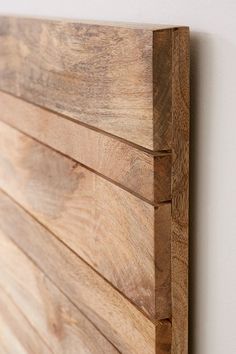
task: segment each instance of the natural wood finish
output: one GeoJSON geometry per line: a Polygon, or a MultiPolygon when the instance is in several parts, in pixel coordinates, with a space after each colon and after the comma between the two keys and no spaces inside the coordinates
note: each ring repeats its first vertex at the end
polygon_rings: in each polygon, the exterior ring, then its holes
{"type": "MultiPolygon", "coordinates": [[[[17,301],[17,319],[23,314],[30,321],[20,329],[10,321],[13,307],[0,318],[0,323],[7,338],[24,354],[24,329],[31,323],[43,340],[46,332],[46,315],[43,305],[29,314],[34,297],[41,299],[41,290],[47,289],[53,298],[52,311],[66,321],[61,313],[61,302],[68,304],[68,317],[85,316],[81,332],[67,341],[67,337],[60,338],[61,345],[70,348],[71,343],[87,333],[93,346],[97,336],[114,350],[124,354],[188,354],[188,235],[189,151],[189,30],[185,27],[97,23],[62,20],[58,21],[9,17],[0,18],[0,228],[7,246],[2,248],[5,265],[0,280],[3,287],[11,286],[13,299],[17,301]],[[30,289],[30,284],[16,282],[23,277],[21,263],[27,265],[27,273],[34,280],[43,273],[44,285],[30,289]],[[20,257],[18,263],[13,256],[14,252],[20,257]]],[[[0,351],[13,351],[4,339],[0,351]]],[[[31,329],[28,344],[36,345],[31,329]]],[[[57,345],[52,335],[52,348],[57,345]]],[[[97,354],[99,346],[90,350],[97,354]]],[[[0,298],[0,310],[4,305],[0,298]]]]}
{"type": "Polygon", "coordinates": [[[170,242],[171,208],[170,204],[162,204],[156,208],[129,193],[67,158],[26,136],[0,121],[0,187],[45,225],[96,270],[113,284],[152,318],[164,319],[170,316],[171,307],[170,298],[170,267],[168,263],[170,259],[170,242]],[[155,217],[158,221],[158,226],[154,229],[155,217]],[[157,268],[154,263],[159,263],[157,268]],[[154,246],[158,241],[158,247],[154,246]]]}
{"type": "MultiPolygon", "coordinates": [[[[98,329],[124,354],[152,354],[156,353],[155,349],[156,345],[158,354],[170,353],[170,347],[171,327],[168,321],[153,323],[149,320],[128,301],[79,258],[67,248],[33,218],[29,215],[2,193],[0,193],[0,207],[2,224],[1,228],[5,235],[12,239],[24,252],[28,254],[39,268],[52,279],[56,286],[71,299],[71,300],[98,329]]],[[[4,258],[0,257],[7,260],[7,255],[12,255],[14,260],[14,255],[12,251],[8,252],[4,251],[4,247],[0,247],[4,258]]],[[[23,266],[22,262],[19,263],[23,266]]]]}
{"type": "Polygon", "coordinates": [[[75,354],[79,353],[94,354],[94,353],[101,354],[107,353],[112,354],[117,354],[120,352],[110,343],[100,333],[79,311],[25,255],[0,231],[0,259],[1,271],[0,284],[11,297],[16,305],[11,304],[4,294],[1,289],[0,303],[1,311],[0,316],[7,320],[11,328],[22,336],[21,342],[23,346],[28,345],[27,353],[32,354],[50,353],[61,354],[75,354]],[[46,342],[49,349],[42,350],[43,345],[37,348],[41,342],[40,337],[46,342]],[[35,337],[37,332],[38,334],[33,342],[30,335],[32,331],[35,337]],[[13,323],[17,317],[17,323],[13,323]],[[22,313],[19,312],[18,307],[22,313]]]}
{"type": "Polygon", "coordinates": [[[172,339],[172,354],[188,354],[188,245],[189,241],[188,236],[188,229],[189,219],[188,215],[189,207],[189,33],[187,29],[180,29],[173,32],[173,77],[172,82],[173,104],[173,133],[172,142],[173,148],[172,157],[173,161],[172,170],[172,238],[171,242],[172,254],[171,260],[172,264],[171,275],[172,273],[172,324],[173,328],[172,339]]]}
{"type": "Polygon", "coordinates": [[[166,150],[171,149],[171,117],[170,113],[171,107],[171,62],[170,54],[172,42],[172,34],[176,28],[153,28],[149,26],[141,28],[115,26],[80,23],[70,21],[55,21],[8,17],[2,17],[0,24],[0,45],[1,49],[0,66],[0,88],[32,102],[64,114],[77,120],[152,150],[166,150]]]}
{"type": "Polygon", "coordinates": [[[156,156],[143,151],[114,138],[93,130],[62,117],[54,113],[2,92],[0,92],[0,120],[10,124],[25,133],[85,165],[117,183],[123,187],[155,204],[161,202],[170,200],[171,196],[171,154],[160,154],[156,156]],[[155,189],[153,187],[155,180],[155,189]]]}
{"type": "Polygon", "coordinates": [[[167,29],[164,31],[157,31],[153,32],[153,107],[154,125],[153,134],[154,146],[159,148],[159,150],[171,149],[172,127],[172,90],[171,86],[172,82],[172,37],[173,29],[167,29]]]}
{"type": "MultiPolygon", "coordinates": [[[[0,353],[3,354],[4,353],[9,354],[13,353],[22,354],[51,354],[53,353],[48,346],[47,346],[27,320],[19,309],[7,294],[3,288],[0,288],[0,309],[1,307],[0,316],[0,353]]],[[[6,269],[2,267],[2,258],[1,256],[0,262],[1,266],[1,272],[0,283],[3,279],[2,275],[6,269]]],[[[0,252],[2,256],[3,252],[9,251],[9,249],[1,248],[0,252]]],[[[0,242],[2,248],[2,240],[3,235],[0,230],[0,242]]],[[[19,270],[19,264],[16,264],[14,259],[14,266],[19,270]]],[[[4,256],[7,257],[14,255],[11,253],[4,256]]],[[[10,279],[7,279],[6,286],[8,286],[10,279]]]]}

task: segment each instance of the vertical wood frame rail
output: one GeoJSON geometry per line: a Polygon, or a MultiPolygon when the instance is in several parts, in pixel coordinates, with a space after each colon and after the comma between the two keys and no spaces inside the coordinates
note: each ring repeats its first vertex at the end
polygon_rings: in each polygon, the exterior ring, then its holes
{"type": "Polygon", "coordinates": [[[91,22],[10,17],[0,17],[0,240],[1,244],[0,267],[0,348],[28,353],[33,347],[34,353],[78,353],[78,348],[90,354],[114,353],[135,354],[188,354],[188,228],[189,158],[189,29],[185,27],[91,22]],[[13,313],[22,324],[21,329],[13,320],[13,313]]]}

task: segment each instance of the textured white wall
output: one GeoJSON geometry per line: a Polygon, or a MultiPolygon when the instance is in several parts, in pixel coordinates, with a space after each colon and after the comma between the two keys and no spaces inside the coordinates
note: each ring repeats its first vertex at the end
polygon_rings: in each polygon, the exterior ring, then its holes
{"type": "Polygon", "coordinates": [[[236,41],[236,0],[230,0],[121,0],[82,0],[0,0],[0,13],[91,19],[161,23],[190,25],[192,32],[192,147],[191,218],[191,321],[191,346],[190,353],[199,354],[236,354],[236,186],[236,41]]]}

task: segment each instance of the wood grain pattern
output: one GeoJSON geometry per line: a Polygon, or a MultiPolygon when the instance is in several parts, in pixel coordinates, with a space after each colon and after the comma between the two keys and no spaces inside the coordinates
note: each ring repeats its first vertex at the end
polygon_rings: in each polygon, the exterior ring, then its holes
{"type": "Polygon", "coordinates": [[[1,122],[0,127],[0,187],[4,190],[28,210],[95,269],[113,284],[152,318],[168,318],[170,314],[170,268],[167,263],[170,258],[170,221],[171,209],[170,204],[162,204],[157,209],[100,177],[56,152],[42,145],[1,122]],[[155,267],[155,258],[162,257],[159,268],[155,267]],[[160,226],[154,230],[155,217],[159,219],[160,226]],[[155,250],[155,239],[160,240],[159,247],[155,250]]]}
{"type": "Polygon", "coordinates": [[[55,285],[70,298],[73,303],[82,311],[91,322],[95,324],[110,341],[124,354],[154,354],[156,346],[158,346],[158,353],[162,354],[166,353],[170,353],[170,344],[171,326],[169,321],[162,321],[155,324],[148,319],[139,311],[126,299],[113,288],[109,284],[73,253],[68,249],[33,218],[10,200],[6,195],[0,192],[0,207],[2,224],[1,227],[2,232],[14,241],[24,252],[28,254],[39,268],[52,279],[55,285]]]}
{"type": "MultiPolygon", "coordinates": [[[[0,353],[2,354],[3,352],[7,354],[15,353],[20,354],[51,354],[53,353],[48,346],[47,346],[27,320],[19,309],[12,300],[6,293],[4,289],[0,287],[0,309],[1,307],[0,316],[0,353]]],[[[2,274],[5,270],[2,266],[2,257],[0,261],[1,265],[1,281],[2,279],[2,274]]],[[[2,244],[1,240],[3,235],[0,230],[0,236],[1,248],[2,244]]],[[[0,250],[2,256],[3,250],[8,251],[5,248],[0,250]]],[[[6,283],[8,285],[8,279],[6,283]]]]}
{"type": "Polygon", "coordinates": [[[0,92],[0,119],[27,134],[83,164],[121,185],[123,187],[155,204],[161,202],[170,200],[171,196],[171,154],[160,154],[155,156],[111,137],[90,129],[84,126],[77,124],[54,113],[2,92],[0,92]]]}
{"type": "Polygon", "coordinates": [[[35,346],[36,354],[41,347],[60,354],[79,346],[79,340],[86,354],[114,353],[133,354],[188,354],[188,225],[189,161],[189,29],[185,27],[99,23],[8,17],[0,17],[0,225],[1,259],[0,286],[9,290],[0,300],[0,323],[4,336],[0,337],[0,352],[13,352],[9,340],[20,353],[25,353],[35,346]],[[14,305],[18,320],[22,318],[22,328],[12,321],[14,305]],[[50,327],[50,319],[61,322],[61,326],[50,327]],[[1,311],[4,303],[9,305],[9,310],[1,311]],[[29,339],[25,338],[25,330],[29,327],[29,339]]]}
{"type": "Polygon", "coordinates": [[[1,48],[0,69],[0,88],[32,102],[64,114],[75,119],[152,150],[167,150],[171,148],[170,129],[170,120],[171,100],[170,62],[171,34],[175,29],[144,27],[144,28],[111,26],[63,21],[57,21],[2,17],[0,24],[0,44],[1,48]]]}
{"type": "Polygon", "coordinates": [[[153,133],[154,147],[160,150],[171,149],[172,147],[171,143],[172,135],[172,64],[172,37],[173,29],[167,29],[164,31],[154,31],[153,34],[153,108],[154,126],[153,133]]]}
{"type": "Polygon", "coordinates": [[[172,256],[171,260],[172,264],[172,311],[173,315],[172,322],[173,329],[172,338],[172,354],[188,353],[188,247],[189,241],[188,237],[189,211],[189,31],[186,29],[180,29],[173,32],[173,80],[172,84],[173,96],[173,150],[172,154],[173,158],[172,173],[172,241],[171,239],[172,256]]]}
{"type": "Polygon", "coordinates": [[[20,338],[23,346],[27,345],[26,352],[30,354],[35,353],[76,354],[81,353],[92,354],[96,353],[101,354],[107,353],[114,354],[120,353],[115,347],[104,338],[101,334],[78,310],[18,248],[0,231],[0,249],[1,255],[0,259],[1,271],[0,284],[11,297],[16,304],[9,304],[10,300],[1,292],[0,300],[1,314],[8,321],[10,328],[25,337],[20,338]],[[43,351],[45,344],[37,348],[41,342],[39,338],[43,338],[47,345],[43,351]],[[31,331],[37,338],[31,343],[31,331]],[[16,317],[18,323],[13,324],[16,317]],[[19,313],[19,307],[22,314],[19,313]],[[12,313],[8,313],[11,309],[12,313]]]}

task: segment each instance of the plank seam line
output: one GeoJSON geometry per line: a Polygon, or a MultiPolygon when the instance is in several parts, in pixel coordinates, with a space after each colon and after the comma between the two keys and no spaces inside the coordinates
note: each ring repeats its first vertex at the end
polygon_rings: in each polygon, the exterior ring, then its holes
{"type": "MultiPolygon", "coordinates": [[[[50,348],[50,346],[49,345],[39,333],[36,328],[32,324],[26,315],[22,312],[21,308],[17,305],[10,294],[0,285],[0,291],[4,293],[7,296],[24,318],[26,322],[27,322],[34,332],[40,339],[42,341],[52,354],[55,352],[50,348]]],[[[12,243],[14,243],[10,237],[12,243]]],[[[19,247],[18,248],[19,250],[19,247]]],[[[4,316],[3,317],[4,319],[4,316]]]]}
{"type": "Polygon", "coordinates": [[[17,131],[31,139],[44,146],[62,156],[72,161],[82,167],[86,169],[104,179],[118,187],[134,196],[135,197],[142,200],[147,203],[155,207],[159,207],[157,206],[163,204],[168,203],[172,200],[167,200],[161,201],[157,203],[152,202],[144,197],[126,187],[110,178],[87,166],[83,164],[77,160],[66,154],[41,141],[18,128],[15,127],[11,124],[0,118],[0,121],[9,126],[13,129],[17,131]]]}
{"type": "MultiPolygon", "coordinates": [[[[7,236],[11,241],[17,248],[21,253],[23,253],[26,258],[41,272],[46,279],[52,283],[55,287],[67,300],[69,302],[85,317],[88,322],[92,324],[92,325],[118,352],[118,353],[122,354],[119,350],[105,335],[91,320],[91,319],[87,317],[84,313],[78,306],[78,305],[73,302],[74,301],[70,299],[67,294],[65,294],[63,290],[59,287],[58,286],[48,274],[45,273],[42,269],[26,251],[20,247],[17,243],[11,236],[7,235],[7,236]]],[[[23,316],[26,318],[24,315],[23,316]]],[[[1,285],[0,287],[1,289],[1,285]]]]}
{"type": "Polygon", "coordinates": [[[107,136],[115,140],[121,141],[123,143],[143,152],[149,154],[153,156],[160,156],[168,154],[172,154],[170,149],[166,150],[165,149],[161,150],[155,150],[155,151],[134,143],[123,138],[110,133],[103,130],[90,125],[80,121],[76,119],[59,112],[53,110],[47,107],[43,106],[40,105],[36,103],[26,99],[11,92],[9,92],[3,89],[0,89],[0,92],[2,92],[17,99],[25,102],[29,104],[37,107],[41,109],[49,112],[55,115],[56,116],[58,116],[57,119],[62,118],[70,121],[78,125],[84,126],[85,127],[89,129],[107,136]]]}
{"type": "MultiPolygon", "coordinates": [[[[153,324],[156,325],[163,320],[165,320],[168,318],[153,319],[151,318],[130,299],[117,288],[108,280],[101,274],[88,263],[78,254],[65,243],[51,230],[33,215],[22,205],[17,201],[9,194],[4,190],[0,187],[0,191],[5,195],[15,204],[34,220],[43,228],[50,234],[68,250],[75,256],[77,257],[85,264],[95,273],[100,277],[110,286],[116,291],[127,301],[139,312],[148,320],[153,324]]],[[[43,270],[41,271],[45,274],[43,270]]]]}

